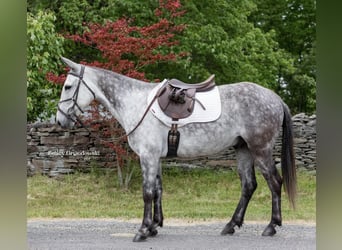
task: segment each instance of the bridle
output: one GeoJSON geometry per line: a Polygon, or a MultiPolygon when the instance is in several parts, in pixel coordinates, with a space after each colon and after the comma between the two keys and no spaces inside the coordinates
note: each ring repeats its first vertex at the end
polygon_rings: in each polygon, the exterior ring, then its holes
{"type": "Polygon", "coordinates": [[[70,71],[70,72],[67,73],[76,77],[79,79],[74,93],[72,97],[58,102],[57,108],[59,112],[65,116],[68,119],[74,122],[74,123],[78,122],[82,125],[81,126],[87,129],[82,122],[80,118],[76,115],[75,114],[71,115],[69,114],[69,110],[74,110],[76,106],[80,112],[84,114],[84,112],[78,104],[77,102],[79,91],[79,89],[82,83],[90,92],[91,92],[95,100],[96,96],[95,93],[83,79],[84,72],[85,70],[85,66],[81,64],[81,70],[79,75],[70,71]],[[73,105],[69,108],[67,112],[65,112],[60,108],[60,104],[68,101],[72,101],[73,105]]]}
{"type": "MultiPolygon", "coordinates": [[[[75,123],[77,122],[84,128],[89,132],[91,132],[84,124],[82,121],[75,113],[72,115],[69,114],[69,110],[73,110],[76,106],[80,112],[85,113],[77,103],[79,89],[81,84],[82,84],[87,87],[87,89],[91,92],[94,97],[96,100],[96,96],[94,92],[89,86],[83,79],[84,72],[85,70],[85,66],[81,64],[81,70],[79,75],[70,71],[67,75],[72,75],[78,78],[79,79],[74,93],[72,97],[58,102],[57,108],[59,112],[65,116],[68,119],[75,123]],[[73,105],[69,108],[67,112],[65,112],[60,108],[60,104],[68,101],[72,101],[73,105]]],[[[124,135],[114,139],[112,140],[115,141],[127,136],[131,135],[140,125],[150,109],[152,105],[160,94],[160,89],[155,96],[146,109],[145,112],[135,127],[128,133],[124,135]]]]}

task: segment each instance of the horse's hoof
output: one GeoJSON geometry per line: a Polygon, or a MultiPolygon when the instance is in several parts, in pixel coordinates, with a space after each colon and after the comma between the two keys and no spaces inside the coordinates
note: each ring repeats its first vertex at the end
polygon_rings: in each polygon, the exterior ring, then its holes
{"type": "Polygon", "coordinates": [[[225,235],[229,234],[231,235],[235,233],[234,225],[233,227],[229,222],[221,232],[221,235],[225,235]]]}
{"type": "Polygon", "coordinates": [[[159,232],[155,229],[154,229],[150,231],[149,232],[148,236],[151,237],[155,237],[158,233],[159,232]]]}
{"type": "Polygon", "coordinates": [[[142,242],[146,240],[147,238],[147,236],[145,235],[140,234],[142,233],[137,233],[133,239],[133,242],[142,242]]]}
{"type": "Polygon", "coordinates": [[[274,236],[276,233],[275,227],[272,225],[268,225],[265,229],[262,234],[262,236],[274,236]]]}

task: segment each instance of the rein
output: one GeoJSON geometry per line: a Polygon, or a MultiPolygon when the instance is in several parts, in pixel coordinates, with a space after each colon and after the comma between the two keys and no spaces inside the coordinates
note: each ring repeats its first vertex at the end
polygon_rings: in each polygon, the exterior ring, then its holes
{"type": "MultiPolygon", "coordinates": [[[[72,97],[58,102],[57,108],[59,112],[65,116],[68,119],[75,123],[80,123],[81,127],[87,130],[87,132],[91,133],[91,132],[85,125],[82,121],[76,114],[71,115],[68,113],[76,107],[77,107],[80,112],[85,113],[77,103],[78,94],[81,83],[83,83],[92,94],[96,100],[96,96],[94,92],[89,86],[83,79],[84,72],[85,70],[85,66],[81,64],[81,70],[80,75],[78,75],[72,72],[68,72],[68,74],[72,75],[79,78],[78,84],[72,97]],[[60,107],[60,103],[67,102],[72,100],[73,104],[68,110],[67,113],[63,111],[60,107]]],[[[116,141],[117,141],[125,137],[130,135],[139,127],[146,116],[151,107],[156,100],[160,94],[161,91],[159,90],[150,103],[146,109],[143,115],[135,127],[128,133],[119,137],[109,140],[105,140],[101,138],[99,136],[95,136],[100,140],[105,142],[116,141]]]]}

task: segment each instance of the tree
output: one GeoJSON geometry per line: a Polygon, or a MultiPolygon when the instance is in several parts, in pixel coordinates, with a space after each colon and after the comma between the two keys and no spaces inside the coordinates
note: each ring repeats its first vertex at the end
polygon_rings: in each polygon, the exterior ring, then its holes
{"type": "Polygon", "coordinates": [[[39,11],[35,16],[30,13],[27,14],[27,120],[32,121],[49,118],[55,111],[60,90],[59,86],[52,85],[47,81],[45,77],[47,73],[52,71],[58,74],[60,66],[60,57],[64,52],[63,46],[64,38],[55,32],[55,24],[56,18],[53,13],[50,13],[39,11]]]}
{"type": "MultiPolygon", "coordinates": [[[[164,62],[174,61],[186,54],[182,52],[176,52],[175,47],[179,42],[174,39],[175,35],[182,32],[185,26],[175,24],[174,19],[184,14],[184,12],[180,11],[181,6],[178,0],[159,0],[159,7],[155,9],[154,14],[158,21],[150,25],[142,26],[131,25],[135,19],[122,18],[115,21],[111,21],[107,20],[102,23],[83,23],[83,31],[81,35],[77,33],[70,35],[69,31],[65,36],[75,42],[76,46],[80,45],[95,52],[95,56],[90,57],[94,60],[88,60],[91,58],[79,58],[79,61],[83,60],[84,64],[105,68],[138,79],[147,80],[143,71],[149,65],[164,62]]],[[[56,82],[57,78],[50,74],[49,79],[56,82]]]]}
{"type": "Polygon", "coordinates": [[[108,69],[138,79],[147,80],[142,69],[149,64],[154,64],[159,62],[176,60],[182,53],[177,54],[168,49],[177,44],[178,41],[173,40],[175,32],[181,32],[184,26],[174,25],[164,18],[152,25],[143,27],[134,26],[130,25],[130,21],[126,19],[120,19],[114,22],[108,20],[104,25],[98,24],[88,24],[88,30],[81,35],[70,35],[66,36],[77,42],[80,42],[86,45],[97,48],[101,53],[101,61],[93,61],[91,65],[108,69]]]}
{"type": "MultiPolygon", "coordinates": [[[[85,46],[94,49],[100,57],[96,60],[88,62],[89,58],[83,58],[83,64],[95,66],[111,70],[134,78],[148,81],[143,70],[146,66],[166,61],[173,61],[183,56],[183,53],[176,53],[171,49],[179,43],[174,38],[176,33],[180,32],[184,29],[184,25],[176,25],[172,22],[163,16],[175,17],[182,14],[178,9],[180,5],[168,4],[175,1],[164,1],[160,0],[160,5],[154,12],[158,18],[158,22],[145,26],[141,26],[132,25],[133,20],[122,18],[115,21],[106,21],[103,23],[91,23],[84,25],[85,31],[81,34],[66,34],[65,37],[70,39],[76,43],[80,43],[85,46]]],[[[127,188],[133,169],[127,170],[126,166],[130,166],[134,165],[135,157],[126,144],[127,139],[122,137],[125,133],[122,128],[118,129],[118,123],[109,115],[102,118],[101,123],[109,124],[108,130],[104,129],[101,133],[107,133],[112,138],[120,138],[120,140],[104,142],[104,145],[110,148],[116,152],[117,160],[117,167],[120,186],[127,188]]],[[[91,121],[99,117],[98,106],[94,106],[92,111],[91,121]]],[[[62,78],[52,74],[47,75],[51,81],[57,82],[62,78]]]]}
{"type": "Polygon", "coordinates": [[[261,29],[254,27],[252,23],[248,22],[248,17],[256,7],[254,3],[248,0],[232,1],[221,0],[210,2],[203,0],[196,1],[186,1],[183,6],[187,13],[182,17],[182,21],[188,25],[180,42],[183,50],[188,51],[190,55],[185,59],[183,71],[178,77],[186,81],[197,82],[214,73],[218,83],[230,83],[242,81],[252,81],[273,89],[277,91],[278,87],[279,70],[289,72],[293,71],[291,58],[281,49],[276,41],[274,32],[263,32],[261,29]]]}
{"type": "Polygon", "coordinates": [[[283,81],[283,87],[282,95],[294,112],[311,112],[315,111],[316,86],[316,64],[315,60],[316,42],[316,22],[315,18],[316,8],[316,0],[285,0],[287,1],[256,0],[257,8],[249,18],[254,24],[265,32],[274,31],[275,35],[275,39],[279,44],[280,47],[290,53],[294,63],[295,71],[288,74],[282,74],[281,77],[283,81]]]}
{"type": "MultiPolygon", "coordinates": [[[[287,0],[283,1],[257,0],[233,0],[229,1],[221,0],[214,1],[196,0],[183,1],[177,0],[73,0],[48,1],[42,0],[28,0],[28,11],[35,13],[40,9],[53,11],[57,19],[55,23],[56,31],[63,34],[67,33],[82,36],[90,27],[84,24],[96,23],[103,25],[123,18],[128,21],[129,26],[144,27],[157,23],[164,18],[174,25],[186,25],[185,29],[179,34],[175,33],[173,39],[179,41],[175,46],[158,48],[158,52],[165,54],[169,53],[180,54],[185,51],[187,55],[176,60],[159,61],[137,68],[145,74],[146,79],[178,78],[188,82],[198,82],[212,74],[216,74],[216,83],[230,83],[240,81],[253,81],[274,90],[284,98],[294,113],[303,111],[312,112],[315,108],[315,85],[316,81],[315,52],[315,0],[287,0]],[[167,11],[159,11],[160,7],[167,11]]],[[[63,46],[66,56],[77,61],[85,60],[89,62],[103,62],[102,52],[95,47],[79,43],[66,39],[63,46]]]]}
{"type": "MultiPolygon", "coordinates": [[[[91,27],[96,28],[101,26],[105,27],[125,25],[133,32],[127,36],[125,42],[132,43],[135,38],[135,48],[137,53],[138,42],[141,42],[154,32],[154,38],[150,37],[150,40],[146,40],[144,49],[150,53],[149,58],[150,63],[158,64],[182,55],[177,49],[177,40],[173,38],[173,33],[181,31],[183,27],[174,23],[175,18],[180,14],[178,0],[160,1],[160,7],[156,1],[149,1],[149,6],[139,1],[95,0],[91,1],[81,0],[43,1],[29,0],[27,21],[28,25],[27,48],[28,74],[27,91],[28,121],[34,121],[38,119],[48,119],[56,110],[60,87],[47,83],[45,76],[49,71],[48,79],[59,82],[63,81],[63,77],[56,78],[61,72],[60,55],[72,58],[76,61],[85,61],[109,68],[109,63],[114,61],[114,59],[103,58],[103,45],[100,50],[94,43],[102,43],[94,40],[90,47],[87,42],[83,43],[64,38],[61,34],[74,34],[73,38],[85,36],[91,27]],[[119,12],[126,8],[142,13],[131,19],[125,18],[118,20],[118,16],[130,16],[119,12]],[[146,25],[136,25],[141,18],[145,20],[146,25]],[[154,43],[159,39],[160,44],[154,43]],[[107,60],[107,66],[103,63],[107,60]]],[[[138,59],[140,55],[129,52],[127,48],[124,54],[114,69],[121,73],[127,73],[131,76],[141,79],[156,79],[155,74],[148,72],[147,56],[144,60],[138,59]]],[[[121,39],[125,36],[121,31],[121,39]]],[[[113,46],[118,46],[120,42],[118,43],[113,46]]],[[[121,47],[125,49],[122,43],[121,47]]]]}

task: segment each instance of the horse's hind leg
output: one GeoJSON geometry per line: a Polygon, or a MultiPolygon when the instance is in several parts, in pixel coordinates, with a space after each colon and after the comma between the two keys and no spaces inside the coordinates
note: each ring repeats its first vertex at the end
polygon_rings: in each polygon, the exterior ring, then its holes
{"type": "Polygon", "coordinates": [[[237,167],[241,182],[241,195],[240,200],[231,220],[229,222],[225,227],[221,233],[221,235],[232,234],[235,232],[234,226],[242,227],[241,226],[243,223],[245,213],[249,202],[254,192],[257,187],[257,184],[255,176],[254,165],[254,160],[248,148],[246,143],[241,139],[240,143],[235,147],[237,156],[238,166],[237,167]]]}
{"type": "Polygon", "coordinates": [[[280,226],[282,225],[281,208],[281,193],[282,179],[275,166],[274,161],[272,155],[272,150],[265,150],[256,155],[256,162],[259,166],[264,177],[271,191],[272,197],[272,214],[271,221],[265,229],[262,234],[264,236],[273,236],[276,232],[275,228],[277,225],[280,226]]]}

